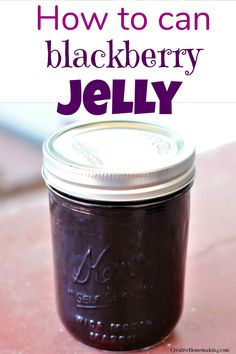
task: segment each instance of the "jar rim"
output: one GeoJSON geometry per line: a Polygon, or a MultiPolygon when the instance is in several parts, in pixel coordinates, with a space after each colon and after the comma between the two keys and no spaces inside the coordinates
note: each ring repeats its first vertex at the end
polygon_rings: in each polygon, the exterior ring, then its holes
{"type": "Polygon", "coordinates": [[[164,196],[151,199],[142,200],[134,201],[124,201],[126,202],[121,201],[115,202],[117,201],[107,201],[87,200],[72,196],[68,195],[57,190],[49,185],[47,185],[49,192],[56,196],[60,198],[65,202],[69,204],[72,203],[79,206],[87,207],[100,208],[109,207],[109,209],[119,208],[123,208],[136,209],[155,206],[155,205],[165,203],[177,198],[183,194],[183,193],[187,192],[191,189],[194,179],[185,186],[179,190],[172,193],[164,196]]]}

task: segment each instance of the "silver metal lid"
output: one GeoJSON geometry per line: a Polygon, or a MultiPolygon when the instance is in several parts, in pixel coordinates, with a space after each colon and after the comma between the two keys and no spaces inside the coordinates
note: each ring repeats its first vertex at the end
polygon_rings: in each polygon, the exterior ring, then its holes
{"type": "Polygon", "coordinates": [[[115,120],[94,122],[85,124],[68,126],[50,137],[44,144],[43,149],[44,159],[42,173],[46,183],[60,191],[72,196],[88,200],[103,201],[137,201],[164,196],[177,191],[190,183],[194,176],[195,169],[194,165],[195,151],[191,143],[173,131],[150,122],[140,121],[132,121],[115,120]]]}

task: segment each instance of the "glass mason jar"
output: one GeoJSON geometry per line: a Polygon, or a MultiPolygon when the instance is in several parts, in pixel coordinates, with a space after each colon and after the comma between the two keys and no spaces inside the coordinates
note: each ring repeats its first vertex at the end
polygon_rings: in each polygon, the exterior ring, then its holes
{"type": "Polygon", "coordinates": [[[194,178],[194,149],[191,144],[176,133],[153,123],[130,121],[102,121],[85,124],[69,126],[49,138],[44,145],[44,162],[42,172],[49,189],[58,312],[62,321],[71,334],[79,340],[91,346],[107,350],[132,350],[149,347],[161,341],[169,335],[178,321],[182,310],[187,239],[188,233],[190,188],[194,178]]]}

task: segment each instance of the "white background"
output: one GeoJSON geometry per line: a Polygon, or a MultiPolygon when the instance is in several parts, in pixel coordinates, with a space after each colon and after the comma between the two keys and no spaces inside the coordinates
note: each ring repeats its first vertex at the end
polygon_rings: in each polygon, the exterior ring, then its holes
{"type": "MultiPolygon", "coordinates": [[[[17,130],[44,137],[61,125],[72,120],[97,119],[82,108],[72,117],[64,117],[56,113],[57,102],[67,103],[69,99],[69,80],[81,79],[84,85],[91,80],[100,78],[110,83],[113,78],[127,79],[126,100],[133,100],[133,83],[135,79],[147,79],[151,81],[165,81],[167,85],[171,79],[184,81],[173,102],[173,115],[161,116],[157,112],[149,117],[162,124],[175,126],[193,136],[199,151],[205,150],[226,142],[235,140],[236,118],[236,46],[235,42],[236,26],[235,16],[236,12],[236,1],[152,1],[141,1],[4,1],[0,1],[0,46],[1,50],[0,65],[0,121],[10,127],[17,126],[17,130]],[[181,69],[161,69],[157,67],[149,69],[140,66],[136,69],[62,69],[50,69],[46,67],[47,55],[45,40],[51,40],[59,47],[62,40],[69,39],[73,49],[83,48],[89,51],[105,47],[106,40],[113,39],[118,47],[122,46],[122,41],[129,39],[135,49],[143,50],[147,48],[158,50],[165,48],[205,48],[200,54],[194,73],[188,78],[181,69]],[[40,3],[45,14],[53,14],[55,5],[59,5],[59,19],[67,12],[75,12],[80,19],[80,12],[90,15],[95,11],[100,16],[106,12],[110,13],[103,31],[85,30],[81,20],[78,29],[71,31],[64,30],[59,20],[59,30],[55,31],[51,22],[40,31],[37,30],[37,7],[40,3]],[[178,13],[185,11],[191,15],[195,12],[207,12],[210,17],[210,31],[204,29],[185,31],[176,30],[164,31],[157,26],[159,15],[164,12],[178,13]],[[121,30],[117,14],[122,6],[130,13],[139,12],[145,13],[148,19],[148,26],[143,31],[127,31],[121,30]]],[[[151,90],[147,93],[149,99],[158,99],[151,90]]],[[[111,118],[110,110],[104,119],[111,118]]],[[[128,119],[133,119],[133,115],[127,115],[128,119]]]]}
{"type": "MultiPolygon", "coordinates": [[[[11,102],[56,102],[60,99],[69,98],[69,79],[82,79],[84,83],[97,78],[104,79],[109,82],[114,78],[127,78],[130,89],[126,96],[132,97],[133,89],[133,79],[145,78],[155,81],[163,81],[177,80],[184,81],[175,100],[182,102],[236,102],[235,82],[236,76],[235,64],[236,56],[235,36],[236,32],[236,2],[222,1],[169,1],[165,2],[144,0],[139,2],[127,1],[117,1],[113,2],[101,1],[97,2],[93,1],[0,1],[0,43],[1,47],[0,70],[0,102],[11,102]],[[173,68],[163,69],[156,67],[148,69],[141,65],[135,69],[129,69],[63,68],[47,68],[47,53],[45,41],[51,39],[56,48],[60,48],[62,40],[70,39],[71,49],[84,48],[90,51],[100,48],[106,48],[106,41],[112,39],[119,49],[122,45],[122,41],[129,39],[133,47],[141,51],[147,48],[158,50],[165,48],[204,48],[199,57],[195,71],[191,76],[187,77],[182,69],[173,68]],[[171,12],[175,14],[185,11],[193,18],[194,12],[207,12],[210,17],[210,31],[205,30],[204,26],[198,30],[174,30],[164,31],[158,27],[158,17],[164,12],[171,12]],[[142,31],[131,30],[127,31],[121,29],[118,13],[122,6],[128,13],[141,12],[145,13],[148,19],[148,26],[142,31]],[[104,29],[100,31],[94,26],[91,30],[86,30],[79,15],[83,13],[89,18],[92,12],[96,12],[100,18],[108,11],[108,17],[104,29]],[[49,15],[54,14],[55,4],[59,9],[59,30],[55,30],[53,20],[42,20],[42,31],[37,30],[37,8],[39,4],[42,9],[42,14],[49,15]],[[70,11],[78,15],[80,23],[77,29],[70,31],[64,29],[62,25],[62,16],[70,11]]],[[[190,68],[186,55],[185,61],[186,69],[190,68]]],[[[173,26],[176,21],[173,17],[173,26]]],[[[164,22],[170,22],[169,18],[164,22]]]]}

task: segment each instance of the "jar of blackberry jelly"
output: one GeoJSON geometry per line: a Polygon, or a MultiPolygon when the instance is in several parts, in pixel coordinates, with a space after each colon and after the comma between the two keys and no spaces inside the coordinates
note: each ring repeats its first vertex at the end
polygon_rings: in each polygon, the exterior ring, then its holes
{"type": "Polygon", "coordinates": [[[42,172],[49,191],[55,271],[57,307],[61,320],[70,333],[83,343],[101,349],[117,351],[132,350],[151,347],[166,338],[174,328],[181,314],[183,302],[184,279],[189,217],[189,197],[194,175],[194,149],[188,141],[175,132],[150,122],[114,120],[108,121],[91,122],[86,124],[69,126],[58,132],[46,141],[43,148],[44,160],[42,172]]]}

